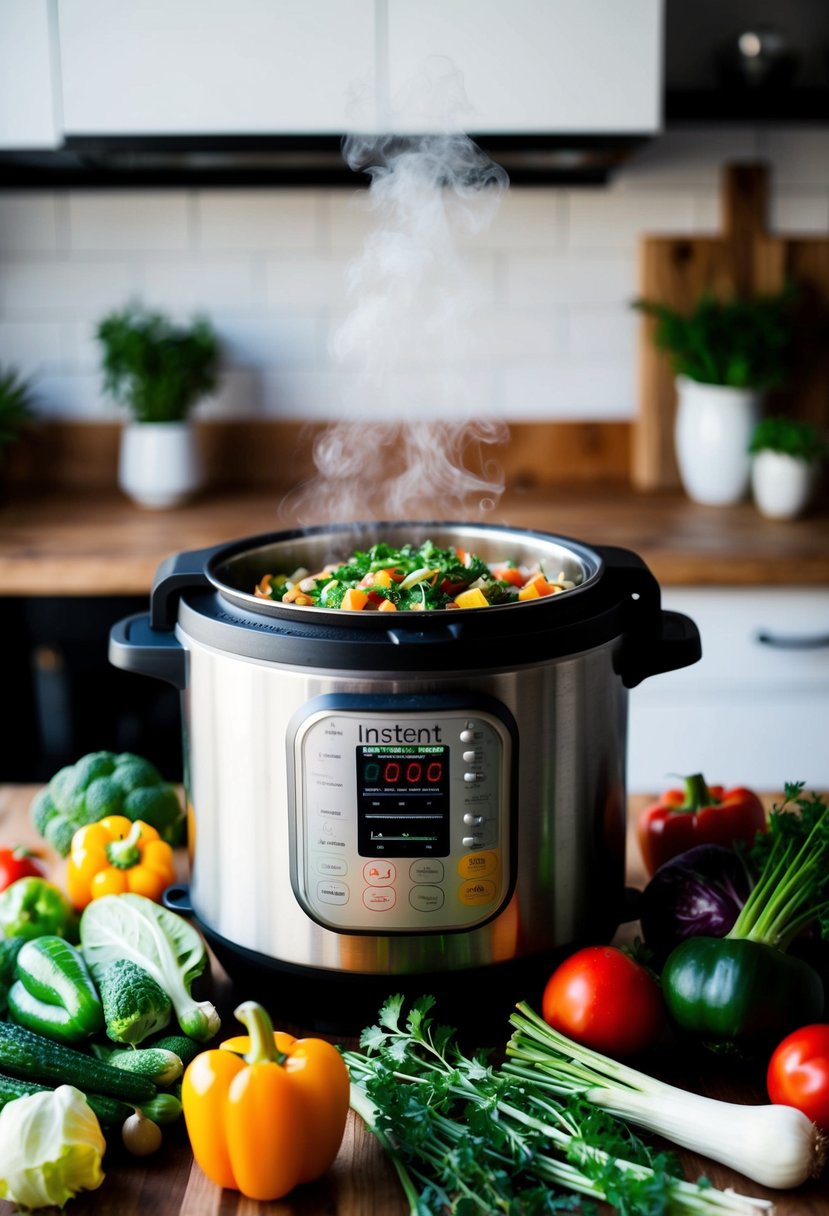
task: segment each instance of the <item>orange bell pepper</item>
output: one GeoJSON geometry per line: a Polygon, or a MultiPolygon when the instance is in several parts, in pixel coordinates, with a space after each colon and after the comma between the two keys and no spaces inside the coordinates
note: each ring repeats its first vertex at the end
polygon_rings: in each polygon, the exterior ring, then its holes
{"type": "Polygon", "coordinates": [[[286,1196],[296,1185],[315,1180],[332,1164],[342,1141],[349,1104],[349,1079],[346,1065],[335,1047],[323,1039],[299,1039],[274,1029],[265,1008],[249,1001],[235,1009],[235,1016],[246,1025],[250,1035],[234,1038],[196,1056],[187,1068],[182,1083],[183,1114],[194,1157],[206,1176],[222,1187],[234,1189],[251,1199],[272,1200],[286,1196]]]}
{"type": "Polygon", "coordinates": [[[69,898],[77,911],[85,908],[92,900],[105,895],[133,892],[158,902],[167,886],[175,881],[174,852],[152,826],[140,820],[133,821],[124,816],[108,816],[99,821],[81,828],[73,835],[68,859],[66,880],[69,898]]]}

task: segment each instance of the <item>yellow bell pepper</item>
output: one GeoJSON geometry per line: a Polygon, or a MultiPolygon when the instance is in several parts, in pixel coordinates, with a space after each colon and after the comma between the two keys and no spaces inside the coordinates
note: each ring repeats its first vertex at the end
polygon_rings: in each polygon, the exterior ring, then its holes
{"type": "Polygon", "coordinates": [[[194,1156],[205,1175],[220,1186],[233,1189],[254,1200],[275,1200],[288,1194],[296,1185],[316,1179],[332,1164],[342,1141],[349,1104],[349,1079],[346,1065],[335,1047],[320,1038],[299,1039],[274,1029],[264,1007],[249,1001],[236,1008],[235,1015],[250,1033],[227,1041],[219,1048],[199,1053],[187,1067],[182,1083],[183,1115],[194,1156]]]}
{"type": "Polygon", "coordinates": [[[152,826],[140,820],[133,821],[124,816],[108,816],[99,821],[81,828],[73,835],[68,859],[66,880],[68,895],[74,907],[79,910],[85,908],[92,900],[108,894],[136,893],[158,902],[167,886],[174,882],[176,877],[173,850],[152,826]]]}

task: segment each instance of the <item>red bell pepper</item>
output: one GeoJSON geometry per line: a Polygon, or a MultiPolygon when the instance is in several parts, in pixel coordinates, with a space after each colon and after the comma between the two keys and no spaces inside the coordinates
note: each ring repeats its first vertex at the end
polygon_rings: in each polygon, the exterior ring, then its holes
{"type": "Polygon", "coordinates": [[[647,872],[651,874],[665,862],[697,845],[713,843],[728,847],[739,841],[753,843],[757,832],[766,828],[765,808],[755,793],[743,786],[727,790],[721,785],[707,786],[701,773],[685,778],[685,789],[670,789],[642,813],[637,826],[638,841],[647,872]]]}

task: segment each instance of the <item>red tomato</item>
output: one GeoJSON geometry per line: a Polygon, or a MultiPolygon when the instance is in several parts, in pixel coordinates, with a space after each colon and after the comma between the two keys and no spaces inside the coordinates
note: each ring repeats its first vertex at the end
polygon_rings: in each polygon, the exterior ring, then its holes
{"type": "Polygon", "coordinates": [[[767,1091],[772,1102],[794,1107],[804,1113],[823,1131],[829,1131],[829,1024],[809,1024],[791,1033],[777,1046],[770,1059],[767,1071],[767,1091]]]}
{"type": "Polygon", "coordinates": [[[542,1015],[549,1025],[578,1042],[615,1058],[633,1056],[653,1044],[660,1034],[665,1022],[665,1010],[660,987],[650,972],[621,950],[608,946],[594,946],[580,950],[564,961],[554,972],[547,983],[542,1000],[542,1015]]]}
{"type": "Polygon", "coordinates": [[[4,890],[14,882],[23,877],[44,877],[46,872],[42,864],[24,847],[20,846],[13,848],[0,848],[0,891],[4,890]]]}

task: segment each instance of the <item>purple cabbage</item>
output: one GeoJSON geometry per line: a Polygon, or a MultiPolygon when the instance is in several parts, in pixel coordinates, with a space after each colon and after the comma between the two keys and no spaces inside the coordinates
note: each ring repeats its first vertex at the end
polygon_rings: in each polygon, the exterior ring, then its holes
{"type": "Polygon", "coordinates": [[[640,918],[644,941],[660,961],[681,941],[694,936],[725,937],[732,927],[753,885],[749,872],[739,854],[733,849],[714,844],[701,844],[663,864],[655,873],[642,894],[640,918]]]}

